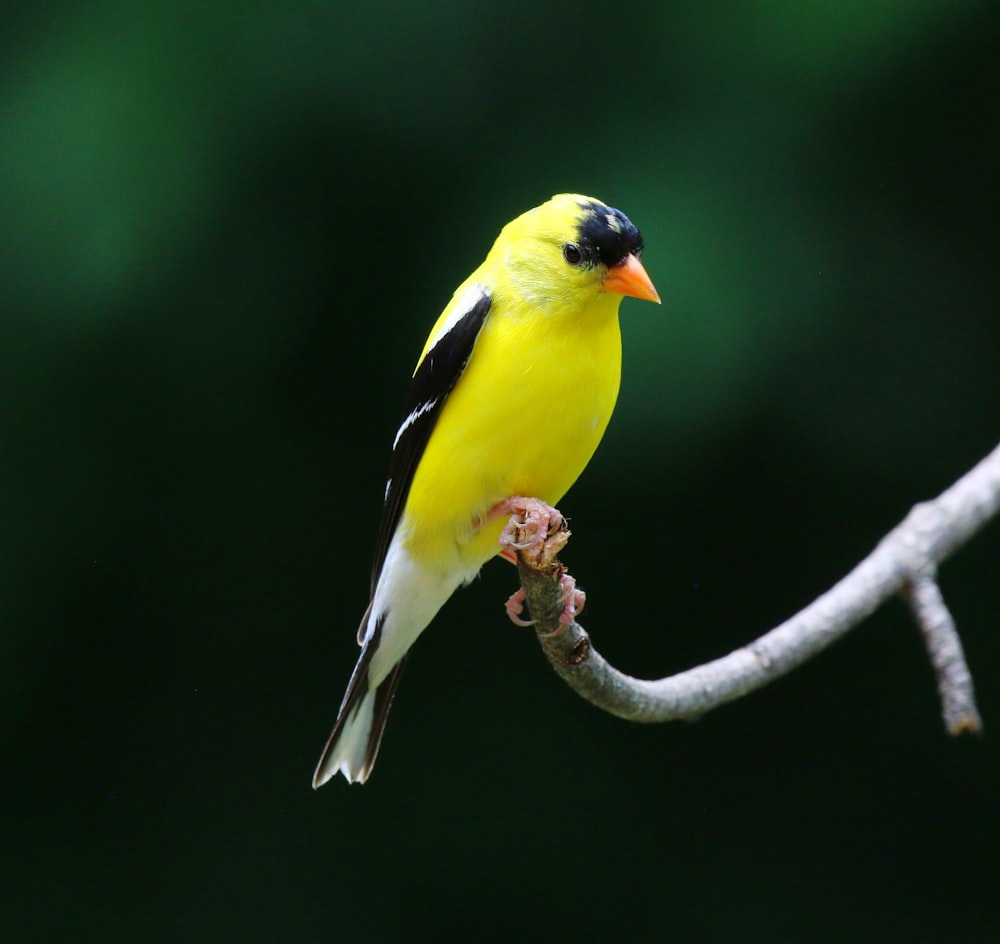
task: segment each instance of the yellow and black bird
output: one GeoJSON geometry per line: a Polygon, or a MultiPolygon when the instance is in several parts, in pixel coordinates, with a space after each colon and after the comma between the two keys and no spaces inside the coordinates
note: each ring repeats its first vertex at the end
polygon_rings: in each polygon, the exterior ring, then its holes
{"type": "Polygon", "coordinates": [[[659,302],[658,294],[639,259],[644,245],[639,231],[622,212],[590,197],[563,193],[507,223],[483,262],[457,290],[431,331],[416,366],[401,423],[395,435],[372,579],[372,597],[357,634],[362,650],[312,782],[316,788],[341,771],[349,782],[365,782],[372,769],[407,651],[456,588],[471,581],[484,563],[501,551],[498,539],[505,523],[495,511],[515,496],[531,496],[554,505],[581,474],[603,436],[619,392],[621,345],[618,311],[623,295],[659,302]]]}

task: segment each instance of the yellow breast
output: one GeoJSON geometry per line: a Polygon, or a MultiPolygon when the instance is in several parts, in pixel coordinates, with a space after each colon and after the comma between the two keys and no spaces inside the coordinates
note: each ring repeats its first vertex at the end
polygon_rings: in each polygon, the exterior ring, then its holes
{"type": "Polygon", "coordinates": [[[491,507],[513,495],[535,496],[553,505],[560,500],[589,462],[609,422],[620,386],[621,344],[618,316],[620,296],[598,293],[584,306],[553,311],[499,296],[480,334],[467,369],[446,402],[413,479],[402,522],[404,540],[415,560],[449,569],[459,567],[471,574],[498,551],[497,539],[505,521],[482,526],[482,520],[491,507]]]}

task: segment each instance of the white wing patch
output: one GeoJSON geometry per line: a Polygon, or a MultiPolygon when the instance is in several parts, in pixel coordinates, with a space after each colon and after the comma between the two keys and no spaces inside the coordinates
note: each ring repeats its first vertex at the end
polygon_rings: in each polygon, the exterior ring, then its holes
{"type": "Polygon", "coordinates": [[[440,341],[446,335],[489,293],[486,287],[479,283],[472,283],[465,288],[461,294],[454,301],[449,314],[431,338],[427,347],[428,355],[440,341]]]}
{"type": "MultiPolygon", "coordinates": [[[[437,403],[439,398],[436,397],[423,403],[411,412],[404,420],[398,430],[393,443],[393,450],[395,450],[398,444],[400,439],[409,427],[410,427],[423,415],[434,409],[437,403]]],[[[388,483],[387,485],[386,495],[388,495],[388,483]]]]}

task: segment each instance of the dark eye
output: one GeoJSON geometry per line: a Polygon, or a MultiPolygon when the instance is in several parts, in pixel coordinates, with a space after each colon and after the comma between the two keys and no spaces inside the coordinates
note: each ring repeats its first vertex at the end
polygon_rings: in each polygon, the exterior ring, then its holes
{"type": "Polygon", "coordinates": [[[565,261],[571,265],[579,265],[583,257],[580,249],[576,244],[568,243],[563,246],[563,254],[565,261]]]}

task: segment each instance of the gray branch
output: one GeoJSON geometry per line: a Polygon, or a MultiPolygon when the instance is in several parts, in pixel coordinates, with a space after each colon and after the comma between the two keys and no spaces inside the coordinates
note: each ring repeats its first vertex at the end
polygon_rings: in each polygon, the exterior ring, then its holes
{"type": "Polygon", "coordinates": [[[748,645],[713,661],[660,680],[638,680],[615,669],[597,652],[584,629],[575,620],[562,630],[558,619],[563,609],[558,580],[566,570],[553,556],[547,560],[518,554],[518,568],[527,606],[544,653],[558,674],[580,695],[605,711],[626,719],[643,722],[690,719],[766,685],[822,651],[896,594],[905,598],[922,633],[937,675],[945,724],[951,733],[981,730],[971,678],[955,626],[936,581],[937,566],[968,541],[1000,510],[1000,446],[936,499],[918,505],[847,576],[796,615],[748,645]]]}

